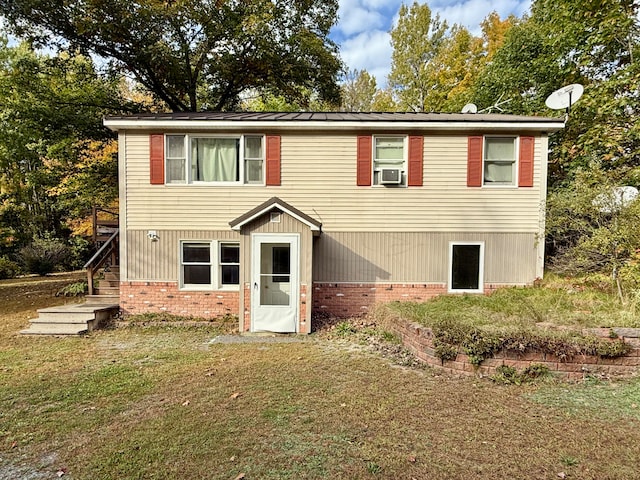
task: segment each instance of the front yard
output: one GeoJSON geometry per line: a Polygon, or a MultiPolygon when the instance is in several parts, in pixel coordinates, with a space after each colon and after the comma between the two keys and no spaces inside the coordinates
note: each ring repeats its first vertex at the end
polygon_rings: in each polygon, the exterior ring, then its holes
{"type": "Polygon", "coordinates": [[[449,377],[429,368],[406,368],[358,343],[358,336],[315,334],[301,342],[212,343],[221,332],[211,325],[188,328],[142,326],[95,332],[85,338],[29,338],[16,335],[36,308],[51,304],[55,285],[32,282],[17,289],[0,282],[0,305],[5,306],[0,314],[0,479],[52,479],[61,476],[72,479],[153,478],[157,479],[196,478],[201,479],[428,478],[627,479],[640,477],[640,380],[605,382],[592,378],[578,385],[549,382],[523,386],[503,386],[486,379],[449,377]]]}

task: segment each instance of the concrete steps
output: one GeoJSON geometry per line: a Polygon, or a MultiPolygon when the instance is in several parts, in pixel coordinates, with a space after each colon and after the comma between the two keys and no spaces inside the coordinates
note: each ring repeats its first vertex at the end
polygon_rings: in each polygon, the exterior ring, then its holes
{"type": "Polygon", "coordinates": [[[86,333],[106,324],[116,315],[119,309],[118,302],[110,304],[102,304],[92,303],[64,305],[55,307],[51,307],[38,310],[39,317],[29,320],[30,326],[19,333],[26,335],[78,335],[86,333]]]}

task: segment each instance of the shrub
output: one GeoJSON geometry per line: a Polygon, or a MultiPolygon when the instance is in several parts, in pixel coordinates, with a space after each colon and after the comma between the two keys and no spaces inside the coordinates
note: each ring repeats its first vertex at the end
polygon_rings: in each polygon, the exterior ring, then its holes
{"type": "Polygon", "coordinates": [[[88,289],[88,285],[86,281],[80,281],[82,282],[77,282],[67,285],[61,289],[56,293],[56,296],[74,297],[84,295],[88,289]]]}
{"type": "Polygon", "coordinates": [[[20,272],[20,268],[18,264],[10,260],[4,256],[0,256],[0,279],[6,279],[15,278],[20,272]]]}
{"type": "Polygon", "coordinates": [[[45,275],[51,273],[62,266],[67,259],[69,254],[69,248],[62,240],[46,235],[44,237],[35,239],[32,243],[20,250],[19,255],[20,260],[27,272],[41,275],[45,275]]]}

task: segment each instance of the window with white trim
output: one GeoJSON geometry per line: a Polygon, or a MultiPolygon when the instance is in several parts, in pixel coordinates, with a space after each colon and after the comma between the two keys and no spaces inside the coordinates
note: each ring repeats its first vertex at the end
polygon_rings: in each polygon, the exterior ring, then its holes
{"type": "Polygon", "coordinates": [[[483,281],[484,259],[484,242],[451,242],[449,256],[450,261],[449,270],[449,292],[456,293],[483,293],[484,289],[483,281]]]}
{"type": "Polygon", "coordinates": [[[502,137],[490,136],[486,136],[484,140],[483,171],[483,185],[516,186],[516,165],[517,137],[513,136],[502,137]]]}
{"type": "Polygon", "coordinates": [[[221,286],[239,285],[239,269],[240,261],[239,244],[235,243],[220,243],[219,252],[219,281],[221,286]]]}
{"type": "Polygon", "coordinates": [[[406,137],[402,136],[377,136],[373,138],[373,185],[397,185],[406,186],[406,173],[407,169],[406,164],[407,156],[406,137]]]}
{"type": "Polygon", "coordinates": [[[187,135],[166,135],[166,184],[201,183],[249,184],[264,184],[264,144],[263,136],[256,135],[223,136],[187,135]]]}
{"type": "Polygon", "coordinates": [[[239,243],[216,241],[181,241],[180,246],[181,271],[180,276],[180,288],[187,290],[208,290],[232,288],[237,290],[239,283],[239,270],[240,266],[239,243]]]}

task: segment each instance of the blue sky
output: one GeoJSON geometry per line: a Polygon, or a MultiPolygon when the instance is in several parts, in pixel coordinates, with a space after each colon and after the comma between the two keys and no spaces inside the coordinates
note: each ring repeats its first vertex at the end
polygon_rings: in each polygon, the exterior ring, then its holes
{"type": "MultiPolygon", "coordinates": [[[[365,69],[376,77],[379,87],[384,87],[390,68],[392,49],[391,50],[389,31],[397,20],[398,11],[402,3],[410,5],[414,0],[339,0],[339,21],[332,31],[331,37],[340,47],[341,57],[349,69],[365,69]]],[[[495,11],[503,18],[512,13],[519,17],[529,9],[532,0],[432,0],[428,2],[420,1],[418,3],[428,3],[433,13],[437,13],[451,25],[455,23],[463,25],[475,34],[480,34],[480,23],[490,12],[495,11]]]]}

